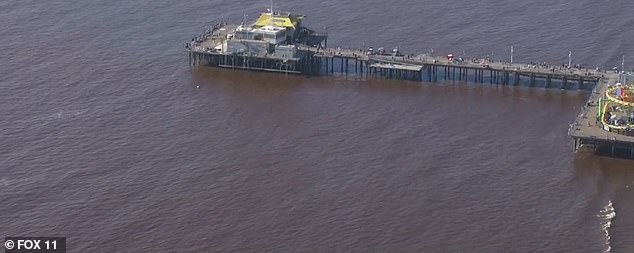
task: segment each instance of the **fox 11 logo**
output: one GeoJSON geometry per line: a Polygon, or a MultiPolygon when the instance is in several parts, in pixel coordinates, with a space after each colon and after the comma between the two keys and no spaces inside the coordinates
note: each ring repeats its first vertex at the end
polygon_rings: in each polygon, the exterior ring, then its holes
{"type": "Polygon", "coordinates": [[[6,237],[3,245],[5,249],[4,253],[66,253],[66,237],[6,237]]]}

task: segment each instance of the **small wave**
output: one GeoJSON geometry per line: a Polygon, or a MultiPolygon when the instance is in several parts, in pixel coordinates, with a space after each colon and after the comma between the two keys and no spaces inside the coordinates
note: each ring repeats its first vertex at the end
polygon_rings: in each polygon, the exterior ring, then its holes
{"type": "Polygon", "coordinates": [[[601,210],[597,216],[602,219],[601,220],[601,225],[602,229],[605,234],[605,243],[606,247],[605,252],[607,253],[611,252],[611,247],[610,240],[611,238],[609,232],[609,228],[610,228],[612,224],[612,220],[616,217],[616,212],[614,207],[612,201],[609,201],[607,205],[601,210]]]}
{"type": "Polygon", "coordinates": [[[9,186],[9,181],[4,177],[0,179],[0,186],[6,187],[9,186]]]}
{"type": "Polygon", "coordinates": [[[66,118],[74,117],[76,116],[80,116],[84,114],[88,113],[88,109],[80,109],[76,110],[67,110],[65,111],[61,110],[52,114],[51,117],[59,119],[66,118]]]}

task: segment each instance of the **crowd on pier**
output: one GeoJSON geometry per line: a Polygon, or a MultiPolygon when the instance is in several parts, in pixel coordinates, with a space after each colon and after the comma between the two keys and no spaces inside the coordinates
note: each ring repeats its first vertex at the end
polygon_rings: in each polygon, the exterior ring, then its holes
{"type": "Polygon", "coordinates": [[[212,25],[207,27],[205,31],[197,36],[192,38],[189,42],[185,42],[185,48],[188,49],[188,50],[200,45],[203,41],[207,40],[213,36],[216,31],[225,25],[224,21],[219,23],[216,23],[212,25]]]}

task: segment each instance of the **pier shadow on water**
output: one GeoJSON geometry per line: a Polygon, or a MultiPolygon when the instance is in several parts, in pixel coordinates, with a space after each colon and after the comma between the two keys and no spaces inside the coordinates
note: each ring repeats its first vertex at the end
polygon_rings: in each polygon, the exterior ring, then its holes
{"type": "MultiPolygon", "coordinates": [[[[622,148],[614,148],[614,152],[610,146],[600,146],[598,147],[597,147],[594,153],[596,156],[607,157],[614,157],[612,158],[620,159],[629,160],[629,162],[634,162],[634,156],[633,158],[631,154],[632,154],[630,149],[622,148]]],[[[634,172],[634,163],[631,164],[631,168],[634,172]]]]}

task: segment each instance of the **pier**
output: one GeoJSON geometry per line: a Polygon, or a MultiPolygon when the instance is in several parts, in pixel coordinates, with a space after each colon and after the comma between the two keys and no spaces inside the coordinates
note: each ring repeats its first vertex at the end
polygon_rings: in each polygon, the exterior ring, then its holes
{"type": "Polygon", "coordinates": [[[601,79],[605,79],[609,72],[603,70],[561,67],[547,67],[535,64],[524,64],[487,61],[483,59],[474,59],[450,60],[445,57],[426,55],[428,54],[395,56],[383,55],[369,55],[367,51],[356,49],[308,47],[297,47],[296,57],[291,58],[268,55],[263,56],[230,54],[214,51],[204,47],[195,47],[189,50],[191,65],[204,65],[224,68],[274,72],[286,74],[325,75],[336,73],[360,75],[367,77],[373,77],[405,80],[435,82],[442,80],[458,80],[467,82],[484,83],[503,85],[518,85],[525,84],[531,87],[538,86],[548,88],[573,89],[587,90],[597,85],[601,79]]]}
{"type": "Polygon", "coordinates": [[[589,147],[596,151],[602,150],[613,156],[618,153],[626,153],[629,158],[634,159],[634,110],[632,110],[632,118],[622,125],[606,122],[608,105],[601,102],[610,100],[622,103],[608,94],[612,86],[624,80],[624,72],[611,71],[594,68],[571,67],[566,65],[556,66],[536,63],[524,64],[494,61],[486,58],[472,58],[423,54],[404,54],[396,49],[387,54],[382,47],[378,52],[370,48],[357,49],[347,48],[327,48],[327,34],[313,31],[300,25],[303,16],[270,12],[262,14],[253,26],[231,26],[221,23],[212,26],[202,35],[193,39],[186,46],[191,66],[200,65],[232,69],[304,75],[352,75],[365,78],[382,78],[422,82],[457,81],[483,84],[553,88],[565,90],[592,90],[589,99],[576,119],[570,126],[568,133],[573,139],[573,152],[583,147],[589,147]]]}

